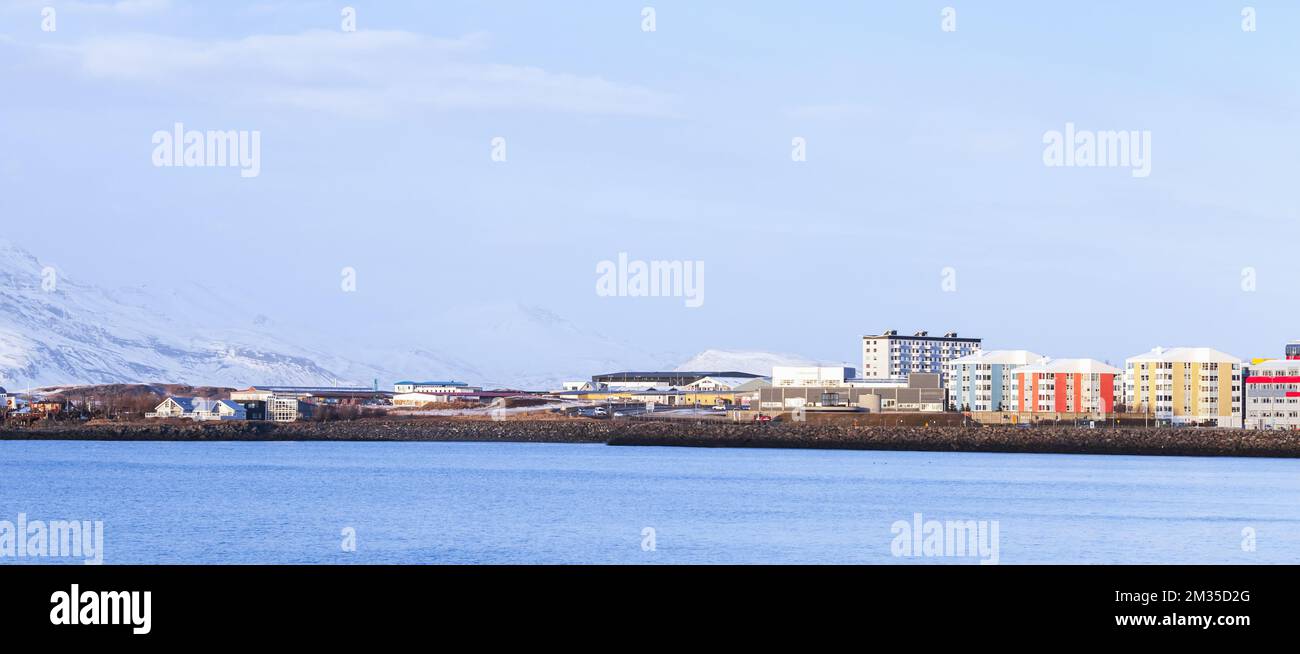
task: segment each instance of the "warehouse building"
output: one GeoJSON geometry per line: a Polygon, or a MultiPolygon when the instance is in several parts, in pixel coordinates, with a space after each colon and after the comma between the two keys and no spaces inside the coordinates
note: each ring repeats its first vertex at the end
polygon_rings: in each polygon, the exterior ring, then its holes
{"type": "Polygon", "coordinates": [[[907,385],[902,387],[865,384],[854,385],[850,379],[836,385],[822,386],[775,386],[759,391],[759,411],[778,411],[798,409],[859,409],[871,411],[914,411],[939,412],[944,410],[945,392],[940,385],[940,375],[936,373],[917,373],[908,376],[907,385]]]}
{"type": "Polygon", "coordinates": [[[752,379],[762,377],[762,375],[733,371],[663,371],[659,372],[619,372],[595,375],[591,379],[596,388],[615,388],[629,390],[651,390],[675,388],[681,388],[707,377],[744,378],[752,379]]]}
{"type": "Polygon", "coordinates": [[[1244,383],[1245,405],[1245,427],[1251,429],[1300,429],[1300,361],[1300,357],[1292,358],[1291,345],[1287,345],[1287,359],[1273,360],[1250,366],[1244,383]]]}
{"type": "Polygon", "coordinates": [[[447,380],[449,381],[426,381],[422,382],[406,381],[400,381],[394,384],[394,395],[414,393],[422,393],[439,395],[444,394],[451,395],[481,391],[481,387],[471,386],[464,382],[447,380]]]}
{"type": "Polygon", "coordinates": [[[824,387],[847,386],[847,381],[857,377],[855,368],[846,366],[774,366],[772,373],[772,387],[824,387]]]}

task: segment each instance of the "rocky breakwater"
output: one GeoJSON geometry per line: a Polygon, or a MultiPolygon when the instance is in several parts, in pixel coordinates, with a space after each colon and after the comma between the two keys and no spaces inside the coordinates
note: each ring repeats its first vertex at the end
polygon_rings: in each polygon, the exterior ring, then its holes
{"type": "Polygon", "coordinates": [[[0,427],[0,439],[17,440],[223,441],[488,441],[511,442],[602,443],[609,437],[605,423],[583,420],[561,421],[508,421],[437,419],[365,419],[350,421],[277,423],[236,421],[199,423],[179,420],[99,424],[53,423],[21,429],[0,427]]]}
{"type": "Polygon", "coordinates": [[[1122,427],[1113,428],[966,426],[859,426],[828,423],[733,423],[717,421],[621,421],[578,419],[471,420],[448,418],[383,419],[299,423],[158,421],[102,424],[52,423],[24,428],[0,425],[0,439],[163,441],[412,441],[595,443],[632,446],[742,447],[781,448],[942,451],[1222,456],[1300,457],[1300,432],[1122,427]]]}
{"type": "Polygon", "coordinates": [[[726,424],[692,426],[680,425],[676,430],[631,430],[610,435],[610,445],[892,450],[1157,455],[1182,456],[1229,456],[1300,457],[1300,432],[1258,431],[1239,429],[1040,427],[1024,428],[994,426],[936,426],[924,427],[773,423],[766,426],[726,424]]]}

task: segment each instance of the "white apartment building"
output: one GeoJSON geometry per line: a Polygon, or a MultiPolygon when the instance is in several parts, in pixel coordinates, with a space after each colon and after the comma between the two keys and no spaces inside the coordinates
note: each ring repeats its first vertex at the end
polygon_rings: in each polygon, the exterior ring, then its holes
{"type": "Polygon", "coordinates": [[[1015,376],[1009,373],[1017,368],[1032,364],[1046,358],[1041,355],[1027,350],[997,350],[989,351],[977,350],[974,354],[953,359],[946,364],[948,405],[955,410],[976,412],[1013,411],[1016,404],[1014,394],[1015,376]]]}
{"type": "Polygon", "coordinates": [[[889,330],[882,334],[863,336],[861,377],[865,379],[906,377],[913,373],[939,373],[944,387],[949,383],[943,366],[952,360],[973,354],[981,349],[981,338],[959,338],[956,332],[949,332],[941,336],[931,336],[925,331],[920,331],[910,336],[900,336],[896,330],[889,330]]]}
{"type": "Polygon", "coordinates": [[[1220,427],[1241,427],[1243,418],[1243,394],[1242,363],[1239,358],[1207,347],[1185,347],[1167,348],[1157,347],[1150,351],[1126,359],[1123,384],[1125,404],[1129,412],[1150,414],[1155,420],[1174,425],[1210,423],[1220,427]]]}

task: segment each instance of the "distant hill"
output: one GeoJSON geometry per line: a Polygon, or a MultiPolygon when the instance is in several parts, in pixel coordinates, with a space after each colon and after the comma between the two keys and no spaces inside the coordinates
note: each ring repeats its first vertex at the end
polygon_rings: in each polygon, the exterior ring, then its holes
{"type": "MultiPolygon", "coordinates": [[[[745,372],[767,376],[771,375],[773,366],[793,366],[818,365],[817,361],[796,355],[754,351],[737,351],[709,349],[676,366],[675,371],[726,371],[745,372]]],[[[838,365],[831,363],[823,363],[827,365],[838,365]]]]}
{"type": "Polygon", "coordinates": [[[116,291],[86,284],[62,275],[55,276],[33,254],[0,240],[0,383],[11,390],[63,384],[102,384],[161,381],[200,384],[338,384],[349,380],[318,362],[326,358],[266,333],[249,330],[221,329],[233,303],[221,301],[215,293],[201,288],[180,289],[169,293],[158,293],[139,288],[116,291]]]}
{"type": "Polygon", "coordinates": [[[342,339],[287,326],[244,305],[240,298],[192,283],[163,288],[140,286],[110,289],[83,282],[60,272],[56,278],[34,254],[0,239],[0,385],[11,391],[60,385],[162,383],[243,387],[254,385],[370,385],[378,379],[382,387],[402,379],[455,379],[490,388],[554,389],[563,381],[617,370],[668,366],[680,356],[653,352],[634,342],[608,336],[574,323],[545,308],[506,301],[421,313],[418,330],[397,333],[388,329],[369,336],[342,339]]]}

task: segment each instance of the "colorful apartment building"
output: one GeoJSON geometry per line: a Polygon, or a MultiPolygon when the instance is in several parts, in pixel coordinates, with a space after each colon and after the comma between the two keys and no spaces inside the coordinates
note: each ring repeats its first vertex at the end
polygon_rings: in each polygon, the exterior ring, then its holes
{"type": "Polygon", "coordinates": [[[1243,418],[1242,399],[1243,395],[1242,364],[1240,358],[1206,347],[1158,348],[1126,359],[1124,378],[1124,399],[1128,412],[1151,415],[1158,422],[1174,425],[1196,424],[1223,427],[1241,427],[1243,418]]]}
{"type": "Polygon", "coordinates": [[[1014,377],[1010,371],[1045,359],[1042,355],[1025,350],[981,350],[970,355],[954,359],[944,365],[947,381],[948,405],[952,410],[978,412],[1005,411],[1013,410],[1011,399],[1014,389],[1014,377]]]}
{"type": "Polygon", "coordinates": [[[1115,410],[1115,393],[1117,377],[1122,374],[1119,369],[1097,360],[1083,358],[1046,360],[1015,368],[1010,374],[1014,377],[1011,410],[1022,413],[1041,414],[1112,414],[1115,410]]]}

